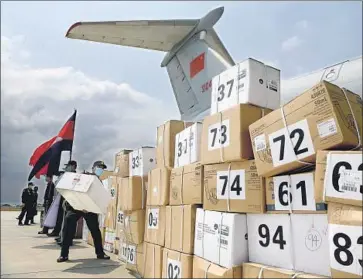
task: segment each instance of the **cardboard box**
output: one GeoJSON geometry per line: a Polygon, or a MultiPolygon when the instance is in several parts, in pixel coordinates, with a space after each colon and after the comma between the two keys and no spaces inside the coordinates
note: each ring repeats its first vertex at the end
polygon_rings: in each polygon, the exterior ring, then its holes
{"type": "Polygon", "coordinates": [[[238,104],[249,104],[271,109],[276,109],[280,107],[280,70],[274,68],[252,58],[249,58],[224,71],[212,79],[211,106],[211,115],[230,108],[238,104]]]}
{"type": "Polygon", "coordinates": [[[323,201],[323,195],[321,186],[314,183],[315,172],[313,170],[312,172],[308,172],[290,175],[275,176],[266,178],[266,207],[268,212],[279,213],[289,213],[291,211],[295,213],[326,213],[327,209],[327,205],[323,201]],[[288,200],[288,196],[290,196],[290,200],[288,200]]]}
{"type": "Polygon", "coordinates": [[[252,142],[254,157],[256,161],[258,174],[265,177],[270,176],[274,176],[286,172],[306,167],[306,164],[315,164],[316,150],[343,149],[350,149],[356,147],[358,143],[357,129],[354,124],[354,118],[356,119],[361,139],[362,137],[362,101],[360,96],[348,91],[347,94],[352,110],[351,111],[347,100],[342,90],[337,86],[326,81],[322,81],[287,104],[252,124],[249,128],[252,142]],[[298,162],[298,160],[305,162],[305,163],[298,162]]]}
{"type": "Polygon", "coordinates": [[[148,183],[150,186],[147,192],[147,205],[158,206],[164,206],[169,204],[169,199],[170,179],[170,175],[171,169],[166,167],[161,168],[157,168],[150,171],[148,178],[148,183]]]}
{"type": "Polygon", "coordinates": [[[181,167],[172,169],[170,179],[170,198],[169,203],[170,205],[193,204],[203,204],[203,165],[196,163],[181,167]]]}
{"type": "Polygon", "coordinates": [[[129,176],[147,176],[149,171],[156,167],[156,149],[153,147],[145,147],[147,146],[136,149],[129,153],[129,170],[130,172],[129,176]]]}
{"type": "Polygon", "coordinates": [[[175,141],[176,135],[194,123],[190,122],[186,122],[178,120],[170,120],[161,125],[157,128],[157,132],[156,161],[158,168],[167,167],[173,167],[174,165],[175,145],[175,141]]]}
{"type": "Polygon", "coordinates": [[[74,209],[79,210],[86,210],[90,212],[105,214],[107,210],[108,205],[111,199],[109,192],[105,188],[102,183],[97,176],[85,174],[66,172],[62,175],[56,186],[57,191],[63,196],[74,209]]]}
{"type": "Polygon", "coordinates": [[[166,210],[165,206],[147,206],[146,209],[146,215],[145,220],[146,218],[145,227],[145,241],[150,243],[155,244],[162,246],[164,246],[165,240],[165,234],[166,214],[166,210]]]}
{"type": "Polygon", "coordinates": [[[242,104],[233,107],[225,111],[217,113],[213,115],[205,117],[203,124],[201,155],[201,164],[211,164],[246,160],[253,159],[253,155],[250,136],[248,130],[249,125],[253,123],[271,111],[268,109],[264,109],[250,105],[242,104]]]}
{"type": "Polygon", "coordinates": [[[321,194],[325,200],[325,201],[345,204],[357,206],[362,206],[362,200],[363,186],[362,179],[363,163],[362,161],[363,155],[362,151],[318,151],[316,161],[316,170],[315,183],[321,190],[321,194]]]}
{"type": "Polygon", "coordinates": [[[153,244],[145,242],[145,263],[143,273],[143,278],[164,278],[160,276],[162,276],[163,254],[163,247],[153,244]]]}
{"type": "MultiPolygon", "coordinates": [[[[104,246],[105,240],[105,228],[100,228],[101,235],[102,239],[102,246],[104,246]]],[[[87,242],[89,245],[94,246],[93,238],[90,232],[88,235],[87,242]]]]}
{"type": "Polygon", "coordinates": [[[329,258],[328,224],[328,219],[327,214],[291,214],[292,234],[294,258],[294,270],[301,272],[311,273],[323,276],[331,277],[329,258]]]}
{"type": "Polygon", "coordinates": [[[120,209],[124,211],[128,210],[132,211],[135,210],[144,209],[146,204],[146,195],[145,182],[143,178],[139,176],[133,176],[126,178],[120,178],[119,181],[120,185],[119,189],[120,195],[119,194],[120,202],[120,209]]]}
{"type": "Polygon", "coordinates": [[[362,245],[363,241],[362,232],[362,207],[357,207],[348,205],[333,203],[329,203],[328,206],[329,237],[330,257],[330,261],[331,273],[333,278],[362,278],[362,245]]]}
{"type": "Polygon", "coordinates": [[[174,168],[176,168],[190,164],[196,163],[196,162],[200,161],[200,155],[202,127],[201,123],[197,122],[183,130],[175,136],[175,140],[174,163],[174,168]]]}
{"type": "Polygon", "coordinates": [[[119,186],[117,182],[117,178],[115,176],[111,176],[106,179],[102,181],[105,187],[107,187],[111,197],[111,201],[109,203],[105,217],[104,226],[112,230],[116,230],[116,216],[117,212],[118,194],[118,188],[119,186]]]}
{"type": "Polygon", "coordinates": [[[145,248],[144,244],[146,243],[136,244],[132,243],[128,243],[125,239],[121,238],[119,242],[120,243],[118,257],[121,262],[125,263],[125,268],[129,270],[133,271],[137,273],[142,277],[143,276],[144,264],[144,252],[145,248]]]}
{"type": "Polygon", "coordinates": [[[242,275],[242,266],[238,266],[230,268],[226,268],[207,261],[199,257],[195,256],[194,255],[193,262],[193,277],[191,278],[224,278],[228,279],[235,278],[243,278],[242,275]]]}
{"type": "Polygon", "coordinates": [[[249,261],[281,268],[293,269],[293,247],[291,230],[292,231],[290,218],[288,214],[247,214],[248,239],[249,257],[249,261]]]}
{"type": "Polygon", "coordinates": [[[173,250],[189,254],[193,254],[194,248],[194,240],[196,212],[197,206],[195,205],[183,205],[179,206],[166,206],[166,216],[165,247],[173,250]]]}
{"type": "Polygon", "coordinates": [[[129,153],[133,152],[131,151],[133,150],[124,149],[116,154],[115,157],[115,164],[114,175],[122,177],[128,177],[129,175],[129,153]]]}
{"type": "Polygon", "coordinates": [[[244,262],[248,261],[247,229],[246,215],[242,214],[215,212],[217,211],[206,211],[198,207],[196,215],[194,250],[194,254],[223,267],[229,268],[240,265],[244,262]]]}
{"type": "Polygon", "coordinates": [[[285,269],[268,266],[256,263],[244,263],[243,266],[243,277],[240,278],[258,278],[262,279],[269,278],[283,279],[284,278],[288,279],[293,278],[307,278],[311,279],[316,278],[328,278],[330,277],[321,276],[313,274],[302,273],[302,272],[285,269]]]}
{"type": "Polygon", "coordinates": [[[137,210],[135,211],[128,211],[124,212],[120,211],[118,215],[117,224],[118,222],[118,235],[116,232],[117,239],[124,238],[129,242],[136,244],[140,244],[144,241],[145,225],[145,210],[137,210]]]}
{"type": "Polygon", "coordinates": [[[115,248],[115,243],[116,237],[115,239],[116,234],[114,230],[107,228],[106,227],[105,232],[103,248],[106,251],[113,253],[115,248]]]}
{"type": "Polygon", "coordinates": [[[163,259],[162,278],[193,278],[193,255],[186,254],[164,248],[163,251],[163,259]]]}
{"type": "Polygon", "coordinates": [[[207,210],[249,213],[261,213],[265,211],[265,202],[264,181],[263,177],[258,177],[254,160],[247,161],[217,164],[204,166],[204,201],[203,208],[207,210]]]}

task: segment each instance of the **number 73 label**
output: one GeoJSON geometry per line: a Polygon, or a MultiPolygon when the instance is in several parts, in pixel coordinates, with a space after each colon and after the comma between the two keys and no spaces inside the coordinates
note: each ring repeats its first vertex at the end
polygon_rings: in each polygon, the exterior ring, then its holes
{"type": "Polygon", "coordinates": [[[303,119],[303,120],[287,126],[287,128],[283,128],[273,133],[269,134],[269,142],[271,149],[271,154],[274,167],[284,165],[297,160],[300,160],[314,154],[315,153],[307,119],[303,119]]]}

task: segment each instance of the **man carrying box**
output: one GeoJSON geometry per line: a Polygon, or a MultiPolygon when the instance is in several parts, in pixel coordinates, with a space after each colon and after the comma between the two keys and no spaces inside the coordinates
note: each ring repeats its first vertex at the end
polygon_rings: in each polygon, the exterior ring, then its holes
{"type": "MultiPolygon", "coordinates": [[[[110,259],[110,257],[104,253],[101,234],[99,227],[98,216],[96,213],[76,210],[66,201],[66,215],[64,221],[63,236],[63,240],[60,257],[57,260],[58,263],[63,262],[68,260],[69,248],[72,242],[73,238],[75,234],[77,222],[79,218],[83,217],[85,220],[88,228],[91,233],[93,240],[96,254],[98,259],[110,259]]],[[[95,175],[99,177],[107,167],[103,161],[96,161],[93,165],[91,175],[95,175]]]]}

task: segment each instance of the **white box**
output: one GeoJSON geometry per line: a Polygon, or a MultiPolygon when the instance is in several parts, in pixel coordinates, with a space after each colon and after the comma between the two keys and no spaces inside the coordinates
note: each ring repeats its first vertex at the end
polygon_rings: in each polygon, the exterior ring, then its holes
{"type": "Polygon", "coordinates": [[[174,168],[175,168],[195,163],[200,161],[201,143],[202,123],[197,122],[182,131],[175,136],[175,151],[174,168]]]}
{"type": "Polygon", "coordinates": [[[82,235],[82,240],[86,242],[88,241],[88,237],[89,233],[90,233],[87,225],[85,220],[83,220],[83,224],[82,235]]]}
{"type": "Polygon", "coordinates": [[[108,205],[111,199],[110,193],[106,190],[104,186],[97,176],[93,175],[76,173],[69,172],[65,172],[59,181],[56,187],[57,191],[63,196],[74,209],[79,210],[86,210],[90,212],[101,214],[106,214],[108,205]]]}
{"type": "Polygon", "coordinates": [[[147,146],[136,149],[129,153],[129,166],[130,176],[147,176],[149,171],[156,167],[156,149],[153,147],[145,147],[147,146]]]}
{"type": "Polygon", "coordinates": [[[280,107],[280,70],[274,68],[254,59],[251,58],[239,63],[216,76],[212,80],[211,105],[210,115],[223,111],[237,104],[250,104],[274,110],[280,107]]]}
{"type": "Polygon", "coordinates": [[[329,257],[328,226],[328,219],[327,214],[291,214],[294,258],[295,264],[295,270],[303,272],[326,276],[330,277],[331,275],[329,257]]]}
{"type": "Polygon", "coordinates": [[[209,211],[198,208],[196,213],[196,217],[194,249],[194,254],[207,260],[227,268],[240,265],[245,262],[248,262],[247,223],[246,214],[226,213],[213,211],[209,211]]]}
{"type": "Polygon", "coordinates": [[[250,262],[253,262],[280,268],[293,269],[292,230],[289,214],[247,214],[247,215],[249,258],[250,262]]]}

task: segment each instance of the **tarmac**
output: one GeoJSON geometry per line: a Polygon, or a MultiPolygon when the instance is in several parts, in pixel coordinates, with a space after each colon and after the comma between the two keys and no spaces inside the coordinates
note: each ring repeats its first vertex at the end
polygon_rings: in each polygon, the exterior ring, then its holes
{"type": "Polygon", "coordinates": [[[36,225],[26,226],[18,226],[16,218],[20,212],[8,211],[1,211],[1,278],[135,278],[124,267],[115,254],[108,252],[105,253],[111,256],[111,260],[100,260],[96,259],[94,248],[80,239],[75,239],[74,244],[70,249],[69,262],[57,263],[56,260],[60,254],[60,246],[57,245],[53,237],[49,237],[36,234],[40,230],[39,221],[39,215],[35,219],[36,225]]]}

